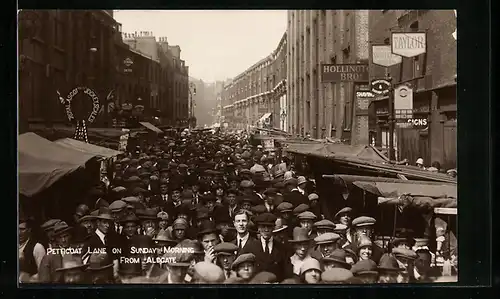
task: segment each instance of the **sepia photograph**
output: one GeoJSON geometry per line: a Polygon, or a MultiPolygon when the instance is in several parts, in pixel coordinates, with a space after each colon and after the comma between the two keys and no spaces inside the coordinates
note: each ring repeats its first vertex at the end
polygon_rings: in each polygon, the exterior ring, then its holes
{"type": "Polygon", "coordinates": [[[194,284],[243,285],[282,284],[365,285],[458,283],[457,134],[457,10],[18,10],[18,15],[18,281],[20,286],[37,285],[194,284]]]}

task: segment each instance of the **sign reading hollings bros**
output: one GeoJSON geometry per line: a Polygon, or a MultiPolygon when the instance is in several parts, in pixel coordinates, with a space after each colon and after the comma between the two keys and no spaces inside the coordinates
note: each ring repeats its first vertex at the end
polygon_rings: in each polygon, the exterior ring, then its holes
{"type": "Polygon", "coordinates": [[[322,82],[369,82],[369,77],[368,64],[322,64],[321,66],[322,82]]]}

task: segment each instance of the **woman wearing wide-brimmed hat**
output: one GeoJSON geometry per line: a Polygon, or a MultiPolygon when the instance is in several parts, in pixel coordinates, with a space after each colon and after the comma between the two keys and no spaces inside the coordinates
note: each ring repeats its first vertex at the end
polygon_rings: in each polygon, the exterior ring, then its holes
{"type": "Polygon", "coordinates": [[[290,245],[294,246],[295,252],[290,258],[291,263],[293,267],[293,273],[296,275],[300,275],[300,270],[302,265],[306,259],[310,257],[309,253],[312,245],[312,239],[309,237],[307,229],[303,228],[296,227],[293,231],[293,239],[288,241],[290,245]]]}

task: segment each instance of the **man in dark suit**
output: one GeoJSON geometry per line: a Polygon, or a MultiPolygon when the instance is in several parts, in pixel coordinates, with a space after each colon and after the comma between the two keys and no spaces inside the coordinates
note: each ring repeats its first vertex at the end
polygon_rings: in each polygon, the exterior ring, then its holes
{"type": "Polygon", "coordinates": [[[289,202],[295,207],[299,206],[301,204],[309,204],[309,200],[308,200],[307,196],[303,195],[297,188],[297,186],[298,180],[294,178],[289,178],[291,179],[288,179],[284,182],[285,186],[285,191],[283,195],[284,197],[284,201],[289,202]]]}
{"type": "Polygon", "coordinates": [[[150,205],[156,207],[160,207],[165,211],[168,201],[169,203],[168,188],[168,180],[164,179],[161,179],[159,184],[160,194],[155,195],[151,196],[150,201],[150,205]]]}
{"type": "Polygon", "coordinates": [[[119,235],[113,230],[114,219],[108,210],[101,210],[96,218],[97,228],[95,232],[91,234],[86,243],[87,252],[84,253],[82,258],[85,264],[88,262],[91,254],[98,252],[106,252],[106,258],[109,262],[114,264],[114,273],[117,278],[118,276],[118,262],[119,256],[114,252],[118,252],[122,247],[119,235]]]}
{"type": "Polygon", "coordinates": [[[276,275],[278,281],[282,281],[284,279],[292,276],[292,267],[290,261],[287,256],[286,251],[282,243],[273,241],[273,231],[275,227],[276,216],[270,213],[264,213],[259,215],[255,218],[260,236],[257,242],[253,242],[241,250],[241,254],[246,253],[253,253],[256,257],[257,273],[264,271],[270,272],[276,275]]]}
{"type": "Polygon", "coordinates": [[[240,210],[235,213],[233,219],[233,223],[236,230],[237,235],[235,239],[231,243],[235,244],[238,248],[238,256],[243,251],[251,247],[253,243],[259,243],[256,239],[251,236],[248,230],[248,225],[250,220],[250,216],[246,210],[240,210]]]}

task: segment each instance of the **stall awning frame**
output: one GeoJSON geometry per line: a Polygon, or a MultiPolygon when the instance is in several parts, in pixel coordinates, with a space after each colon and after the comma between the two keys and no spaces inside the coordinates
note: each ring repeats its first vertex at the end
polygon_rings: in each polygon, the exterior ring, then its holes
{"type": "Polygon", "coordinates": [[[150,130],[156,133],[163,133],[163,131],[152,124],[148,122],[139,122],[141,125],[150,130]]]}

